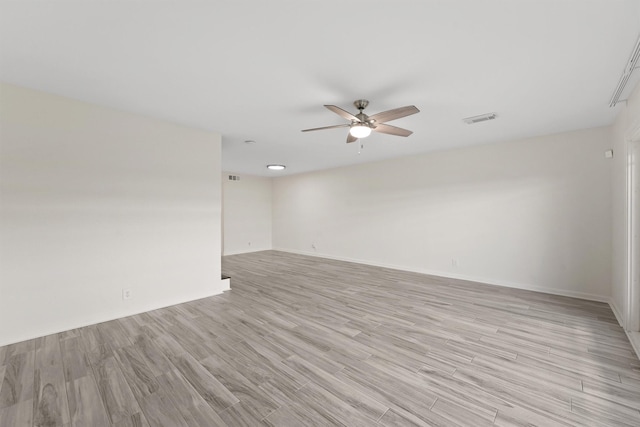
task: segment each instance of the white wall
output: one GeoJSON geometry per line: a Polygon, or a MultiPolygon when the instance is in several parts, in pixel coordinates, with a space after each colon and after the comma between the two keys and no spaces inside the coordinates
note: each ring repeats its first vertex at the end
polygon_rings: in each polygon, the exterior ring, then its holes
{"type": "Polygon", "coordinates": [[[223,237],[224,241],[223,254],[227,255],[272,249],[272,182],[271,178],[224,172],[222,176],[223,200],[223,237]],[[239,176],[240,180],[228,180],[229,175],[239,176]]]}
{"type": "MultiPolygon", "coordinates": [[[[273,236],[274,249],[318,255],[453,277],[607,301],[610,294],[611,261],[610,160],[604,158],[604,152],[609,146],[610,128],[598,128],[513,142],[489,145],[367,164],[274,179],[273,236]]],[[[410,143],[424,143],[414,138],[410,143]]]]}
{"type": "Polygon", "coordinates": [[[612,147],[614,151],[614,159],[612,173],[612,290],[612,303],[618,317],[625,316],[627,288],[627,241],[628,237],[627,218],[627,148],[626,135],[629,130],[640,122],[640,85],[638,85],[626,104],[621,104],[621,111],[612,127],[611,134],[612,147]]]}
{"type": "Polygon", "coordinates": [[[221,244],[220,135],[80,102],[50,94],[2,84],[0,96],[0,345],[128,315],[215,294],[221,292],[220,250],[221,244]],[[126,301],[122,299],[122,288],[131,289],[132,298],[126,301]]]}

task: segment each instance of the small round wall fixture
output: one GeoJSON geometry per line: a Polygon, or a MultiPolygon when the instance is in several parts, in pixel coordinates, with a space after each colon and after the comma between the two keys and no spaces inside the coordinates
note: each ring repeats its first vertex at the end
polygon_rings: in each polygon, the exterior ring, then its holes
{"type": "Polygon", "coordinates": [[[271,170],[280,171],[285,169],[286,167],[286,166],[278,164],[270,164],[266,166],[268,167],[267,168],[271,170]]]}

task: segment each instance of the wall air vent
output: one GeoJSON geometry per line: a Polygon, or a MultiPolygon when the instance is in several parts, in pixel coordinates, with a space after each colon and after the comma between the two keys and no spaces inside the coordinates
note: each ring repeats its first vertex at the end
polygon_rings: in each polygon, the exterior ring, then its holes
{"type": "Polygon", "coordinates": [[[618,103],[626,100],[640,79],[640,74],[637,70],[640,66],[639,62],[640,58],[640,35],[639,37],[624,68],[623,72],[611,98],[609,106],[613,107],[618,103]]]}
{"type": "Polygon", "coordinates": [[[464,117],[463,121],[468,124],[473,124],[486,121],[493,120],[497,118],[497,114],[495,113],[487,113],[481,115],[465,118],[464,117]]]}

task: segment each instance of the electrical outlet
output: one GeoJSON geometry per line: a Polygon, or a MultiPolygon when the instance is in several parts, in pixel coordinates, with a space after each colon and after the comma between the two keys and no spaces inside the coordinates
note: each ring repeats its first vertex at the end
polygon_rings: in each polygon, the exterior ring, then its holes
{"type": "Polygon", "coordinates": [[[312,243],[311,246],[312,249],[316,250],[316,246],[315,243],[312,243]]]}
{"type": "Polygon", "coordinates": [[[458,260],[456,259],[452,259],[451,262],[451,264],[453,268],[457,268],[458,266],[458,260]]]}
{"type": "Polygon", "coordinates": [[[123,289],[122,292],[122,298],[123,300],[127,300],[131,299],[131,290],[129,289],[123,289]]]}

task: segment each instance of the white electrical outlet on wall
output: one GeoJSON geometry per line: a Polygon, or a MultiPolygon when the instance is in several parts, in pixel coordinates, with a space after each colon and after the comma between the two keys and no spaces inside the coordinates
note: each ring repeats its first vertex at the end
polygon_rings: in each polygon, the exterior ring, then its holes
{"type": "Polygon", "coordinates": [[[123,300],[127,300],[131,299],[131,290],[129,289],[123,289],[122,292],[122,298],[123,300]]]}

